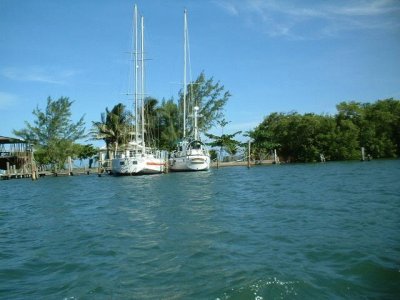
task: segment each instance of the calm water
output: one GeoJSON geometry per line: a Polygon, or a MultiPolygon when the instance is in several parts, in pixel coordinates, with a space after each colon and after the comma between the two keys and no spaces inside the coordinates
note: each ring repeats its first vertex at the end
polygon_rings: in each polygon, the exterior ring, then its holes
{"type": "Polygon", "coordinates": [[[85,176],[44,178],[37,181],[21,180],[0,181],[0,298],[11,299],[277,299],[400,299],[400,160],[384,161],[268,166],[251,168],[233,167],[199,173],[184,173],[136,177],[85,176]]]}

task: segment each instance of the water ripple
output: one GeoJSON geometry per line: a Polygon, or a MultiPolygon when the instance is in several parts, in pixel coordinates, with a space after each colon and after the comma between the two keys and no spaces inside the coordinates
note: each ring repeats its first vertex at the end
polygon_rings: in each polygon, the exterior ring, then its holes
{"type": "Polygon", "coordinates": [[[135,177],[78,176],[63,178],[45,178],[34,182],[27,180],[0,181],[0,298],[11,299],[277,299],[334,299],[339,298],[358,299],[362,298],[395,299],[400,293],[400,221],[400,187],[397,182],[400,177],[400,161],[384,161],[270,166],[250,168],[234,167],[195,173],[172,173],[167,175],[135,177]]]}

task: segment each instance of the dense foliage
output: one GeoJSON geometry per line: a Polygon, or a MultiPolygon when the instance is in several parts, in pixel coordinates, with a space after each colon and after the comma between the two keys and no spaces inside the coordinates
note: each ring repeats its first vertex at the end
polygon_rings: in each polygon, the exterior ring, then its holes
{"type": "Polygon", "coordinates": [[[62,97],[55,101],[48,96],[46,109],[43,111],[38,107],[32,112],[36,118],[33,125],[25,121],[26,128],[19,130],[14,130],[13,133],[17,136],[32,144],[35,150],[35,159],[39,165],[51,165],[52,167],[63,168],[68,156],[74,157],[83,157],[86,155],[81,150],[87,152],[88,148],[79,147],[75,142],[79,139],[85,137],[84,119],[83,115],[75,124],[71,118],[71,107],[73,102],[66,97],[62,97]]]}
{"type": "MultiPolygon", "coordinates": [[[[199,113],[198,127],[200,131],[205,132],[211,129],[217,122],[223,118],[223,109],[231,95],[229,92],[224,90],[224,86],[218,82],[214,83],[214,78],[207,79],[203,71],[194,82],[188,84],[187,89],[187,95],[186,99],[187,103],[187,115],[188,119],[192,118],[194,106],[198,106],[200,108],[199,113]]],[[[181,90],[179,101],[180,113],[182,112],[183,102],[183,93],[181,90]]],[[[189,135],[192,130],[192,122],[188,122],[188,127],[187,128],[189,135]]]]}
{"type": "Polygon", "coordinates": [[[241,144],[240,142],[234,139],[235,136],[241,133],[241,131],[239,131],[232,134],[222,134],[221,136],[207,133],[205,135],[212,141],[207,144],[210,146],[219,149],[219,159],[222,160],[222,151],[224,151],[230,155],[231,156],[232,156],[236,155],[238,151],[241,144]]]}
{"type": "Polygon", "coordinates": [[[116,151],[118,149],[118,145],[122,145],[127,143],[129,139],[132,134],[132,128],[131,115],[126,109],[125,105],[119,103],[113,107],[111,111],[107,108],[105,112],[101,113],[101,121],[92,122],[92,127],[91,134],[93,139],[98,140],[103,140],[106,144],[107,150],[112,150],[116,151]]]}
{"type": "MultiPolygon", "coordinates": [[[[163,150],[172,150],[176,146],[176,142],[183,137],[183,94],[181,90],[177,103],[172,99],[159,101],[151,97],[144,98],[145,130],[145,140],[147,145],[153,146],[163,150]]],[[[205,132],[215,125],[215,123],[223,117],[223,109],[230,96],[229,92],[224,90],[224,87],[218,82],[215,84],[213,78],[207,79],[203,72],[193,83],[189,83],[187,87],[188,94],[186,98],[187,112],[187,133],[190,134],[192,130],[193,110],[194,106],[200,107],[198,127],[200,132],[205,132]]],[[[134,129],[132,122],[133,118],[131,113],[121,104],[117,104],[111,111],[106,108],[106,112],[101,115],[101,121],[97,122],[93,122],[92,135],[93,139],[100,139],[105,141],[108,150],[116,151],[119,145],[126,144],[132,136],[134,129]]]]}
{"type": "MultiPolygon", "coordinates": [[[[281,161],[292,162],[308,162],[319,161],[322,155],[326,160],[349,160],[362,158],[360,148],[364,147],[366,155],[376,158],[391,158],[400,156],[400,101],[390,98],[373,103],[343,102],[337,105],[337,113],[333,115],[320,115],[311,113],[301,114],[296,112],[282,113],[271,113],[253,130],[247,133],[252,140],[252,157],[256,159],[264,159],[276,149],[281,161]]],[[[45,111],[37,108],[32,112],[36,118],[33,125],[26,122],[26,128],[14,131],[15,135],[34,145],[36,160],[39,164],[62,168],[68,156],[77,159],[91,158],[98,150],[91,145],[81,145],[74,142],[85,137],[83,116],[75,124],[71,119],[71,105],[74,103],[64,96],[55,101],[48,97],[45,111]]],[[[202,72],[195,82],[188,84],[188,108],[187,115],[191,119],[194,105],[200,107],[199,129],[211,140],[208,144],[214,148],[213,159],[224,152],[234,156],[239,149],[240,143],[234,139],[241,131],[231,134],[224,134],[223,129],[229,122],[223,118],[223,108],[231,95],[218,82],[214,83],[212,78],[207,80],[202,72]],[[218,124],[222,129],[222,135],[207,134],[206,131],[218,124]]],[[[144,99],[145,127],[145,139],[147,144],[165,150],[173,150],[178,139],[182,138],[182,106],[183,96],[181,91],[177,103],[172,99],[159,101],[150,97],[144,99]]],[[[133,114],[120,103],[101,114],[101,120],[93,123],[91,134],[92,138],[104,140],[108,150],[116,151],[134,137],[133,114]]],[[[187,129],[189,133],[193,128],[189,125],[187,129]]]]}
{"type": "Polygon", "coordinates": [[[249,133],[253,141],[253,153],[258,157],[276,149],[282,161],[299,162],[310,162],[319,160],[322,153],[327,160],[348,160],[361,158],[360,149],[364,147],[366,153],[375,158],[388,158],[400,156],[400,101],[391,98],[373,103],[343,102],[337,105],[337,114],[333,116],[327,115],[318,115],[310,113],[302,115],[295,112],[287,113],[273,113],[267,116],[262,123],[249,133]]]}

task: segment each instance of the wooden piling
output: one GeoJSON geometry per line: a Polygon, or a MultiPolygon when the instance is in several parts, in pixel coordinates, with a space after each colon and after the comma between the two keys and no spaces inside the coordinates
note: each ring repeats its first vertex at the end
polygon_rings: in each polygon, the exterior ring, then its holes
{"type": "Polygon", "coordinates": [[[249,139],[248,144],[248,157],[247,164],[247,168],[250,168],[250,159],[251,153],[250,155],[251,151],[251,142],[249,139]]]}
{"type": "Polygon", "coordinates": [[[6,162],[7,176],[10,176],[11,175],[10,168],[10,163],[8,162],[6,162]]]}
{"type": "Polygon", "coordinates": [[[72,176],[73,175],[72,168],[72,161],[71,156],[68,156],[68,175],[72,176]]]}
{"type": "Polygon", "coordinates": [[[365,161],[365,148],[363,147],[361,147],[361,161],[365,161]]]}
{"type": "Polygon", "coordinates": [[[38,179],[37,175],[36,164],[34,159],[33,150],[31,150],[31,154],[30,158],[31,162],[31,178],[33,181],[38,179]]]}

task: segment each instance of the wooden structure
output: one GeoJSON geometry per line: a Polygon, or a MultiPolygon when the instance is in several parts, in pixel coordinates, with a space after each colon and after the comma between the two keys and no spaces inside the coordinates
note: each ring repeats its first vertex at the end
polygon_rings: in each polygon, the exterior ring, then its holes
{"type": "Polygon", "coordinates": [[[31,161],[32,149],[30,145],[26,142],[22,140],[15,138],[0,136],[0,170],[4,170],[1,172],[8,176],[15,175],[19,175],[25,177],[25,175],[32,173],[31,166],[31,161]]]}

